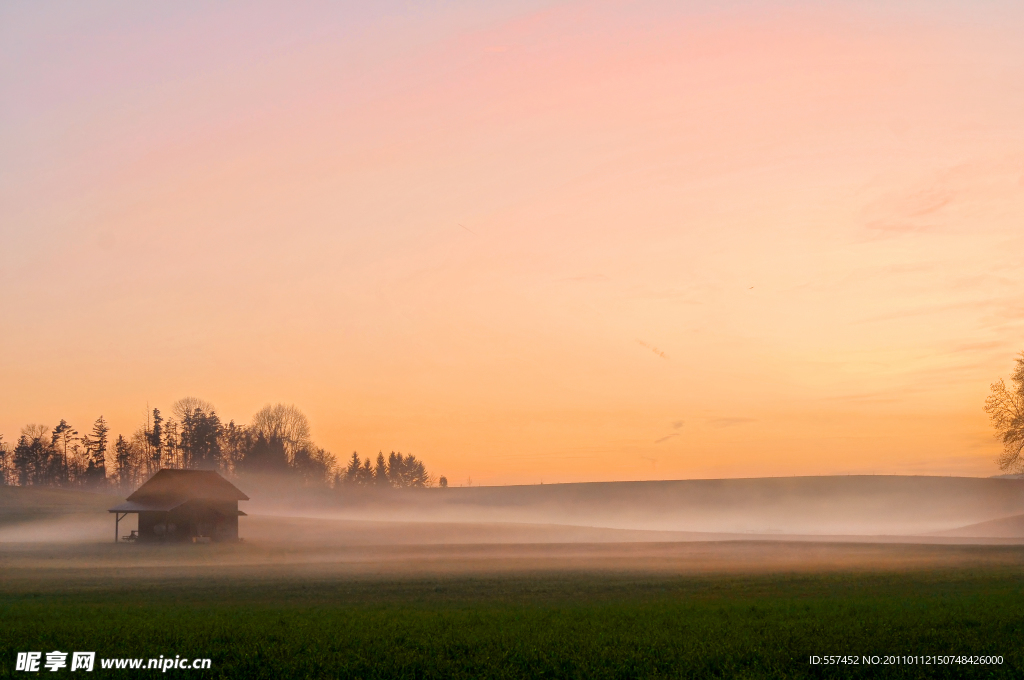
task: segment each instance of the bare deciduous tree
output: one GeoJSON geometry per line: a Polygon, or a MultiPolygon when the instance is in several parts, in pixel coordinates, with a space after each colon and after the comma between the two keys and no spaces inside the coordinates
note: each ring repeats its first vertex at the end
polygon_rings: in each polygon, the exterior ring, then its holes
{"type": "Polygon", "coordinates": [[[278,404],[274,405],[268,404],[254,415],[250,429],[255,437],[261,437],[268,442],[282,442],[290,463],[294,458],[295,452],[311,446],[309,422],[305,415],[293,405],[278,404]]]}
{"type": "Polygon", "coordinates": [[[41,439],[49,430],[48,426],[37,424],[28,424],[21,429],[21,435],[31,440],[41,439]]]}
{"type": "Polygon", "coordinates": [[[178,400],[172,406],[172,413],[178,422],[182,422],[186,416],[192,416],[197,409],[206,414],[216,411],[213,404],[202,399],[189,396],[178,400]]]}
{"type": "Polygon", "coordinates": [[[49,428],[36,424],[30,424],[21,429],[21,435],[13,452],[13,463],[16,480],[19,485],[54,485],[59,484],[63,466],[62,461],[46,435],[49,428]]]}
{"type": "Polygon", "coordinates": [[[133,490],[146,478],[148,471],[147,465],[149,457],[147,449],[147,430],[141,428],[132,436],[131,440],[127,440],[122,436],[118,436],[114,448],[114,472],[112,480],[123,492],[129,493],[133,490]]]}
{"type": "Polygon", "coordinates": [[[985,408],[996,431],[996,436],[1002,441],[1003,451],[998,460],[1000,469],[1013,472],[1024,471],[1024,402],[1024,351],[1017,357],[1015,369],[1010,379],[1011,385],[1007,386],[1002,378],[991,385],[991,393],[986,399],[985,408]]]}

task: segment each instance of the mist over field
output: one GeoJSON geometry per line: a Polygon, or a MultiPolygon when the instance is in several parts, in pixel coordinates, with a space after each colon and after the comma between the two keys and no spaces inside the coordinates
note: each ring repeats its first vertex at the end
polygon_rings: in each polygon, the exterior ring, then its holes
{"type": "Polygon", "coordinates": [[[396,493],[351,492],[336,495],[275,495],[255,496],[250,506],[252,513],[320,516],[363,520],[467,522],[510,522],[656,531],[774,534],[865,535],[903,535],[922,534],[1024,513],[1024,484],[1022,480],[936,477],[844,476],[744,479],[593,483],[410,490],[396,493]]]}
{"type": "MultiPolygon", "coordinates": [[[[252,500],[241,504],[247,515],[240,520],[240,536],[253,543],[302,545],[484,543],[633,542],[796,538],[841,540],[909,537],[937,541],[970,525],[1002,521],[1024,513],[1024,480],[988,478],[853,476],[536,485],[526,486],[343,490],[305,487],[293,478],[262,475],[236,482],[244,487],[252,500]]],[[[105,510],[120,501],[116,495],[28,488],[0,488],[0,542],[92,542],[112,538],[113,519],[105,510]]],[[[992,536],[1006,538],[1019,535],[998,526],[992,536]]],[[[134,527],[127,518],[121,526],[122,534],[134,527]]],[[[973,537],[986,537],[982,526],[973,537]]]]}

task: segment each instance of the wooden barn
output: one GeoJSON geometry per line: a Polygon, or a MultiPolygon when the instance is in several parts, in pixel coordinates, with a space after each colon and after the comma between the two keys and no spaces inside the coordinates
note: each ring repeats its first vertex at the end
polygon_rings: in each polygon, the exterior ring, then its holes
{"type": "Polygon", "coordinates": [[[215,471],[162,469],[143,484],[121,504],[108,511],[115,514],[115,542],[119,537],[119,522],[130,513],[138,513],[138,530],[123,538],[142,542],[217,542],[238,540],[238,517],[246,514],[238,509],[238,500],[249,500],[247,496],[215,471]]]}

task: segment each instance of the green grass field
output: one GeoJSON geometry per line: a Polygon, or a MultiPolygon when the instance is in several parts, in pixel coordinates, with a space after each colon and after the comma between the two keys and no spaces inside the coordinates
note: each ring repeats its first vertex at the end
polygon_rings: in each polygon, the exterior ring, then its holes
{"type": "MultiPolygon", "coordinates": [[[[569,572],[415,577],[193,577],[165,582],[112,580],[64,588],[8,588],[0,596],[0,676],[30,677],[13,669],[17,651],[96,651],[99,657],[211,657],[211,670],[168,671],[170,675],[197,677],[509,678],[1020,677],[1024,670],[1024,585],[1019,568],[993,566],[981,568],[753,575],[685,575],[569,572]],[[807,663],[809,655],[1002,655],[1003,665],[824,666],[807,663]]],[[[92,676],[153,674],[158,671],[97,671],[92,676]]]]}

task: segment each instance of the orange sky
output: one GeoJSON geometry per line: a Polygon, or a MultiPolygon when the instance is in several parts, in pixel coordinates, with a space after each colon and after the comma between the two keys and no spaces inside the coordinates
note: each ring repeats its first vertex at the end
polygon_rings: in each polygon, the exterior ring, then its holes
{"type": "Polygon", "coordinates": [[[998,449],[981,407],[991,381],[1008,373],[1024,339],[1024,10],[1018,3],[684,3],[524,3],[344,8],[335,3],[145,7],[135,3],[6,4],[0,10],[0,428],[10,442],[25,423],[67,419],[83,430],[101,413],[126,435],[155,407],[192,394],[216,403],[222,418],[245,421],[266,402],[295,403],[311,417],[315,439],[337,454],[412,451],[455,484],[848,473],[995,474],[998,449]]]}

